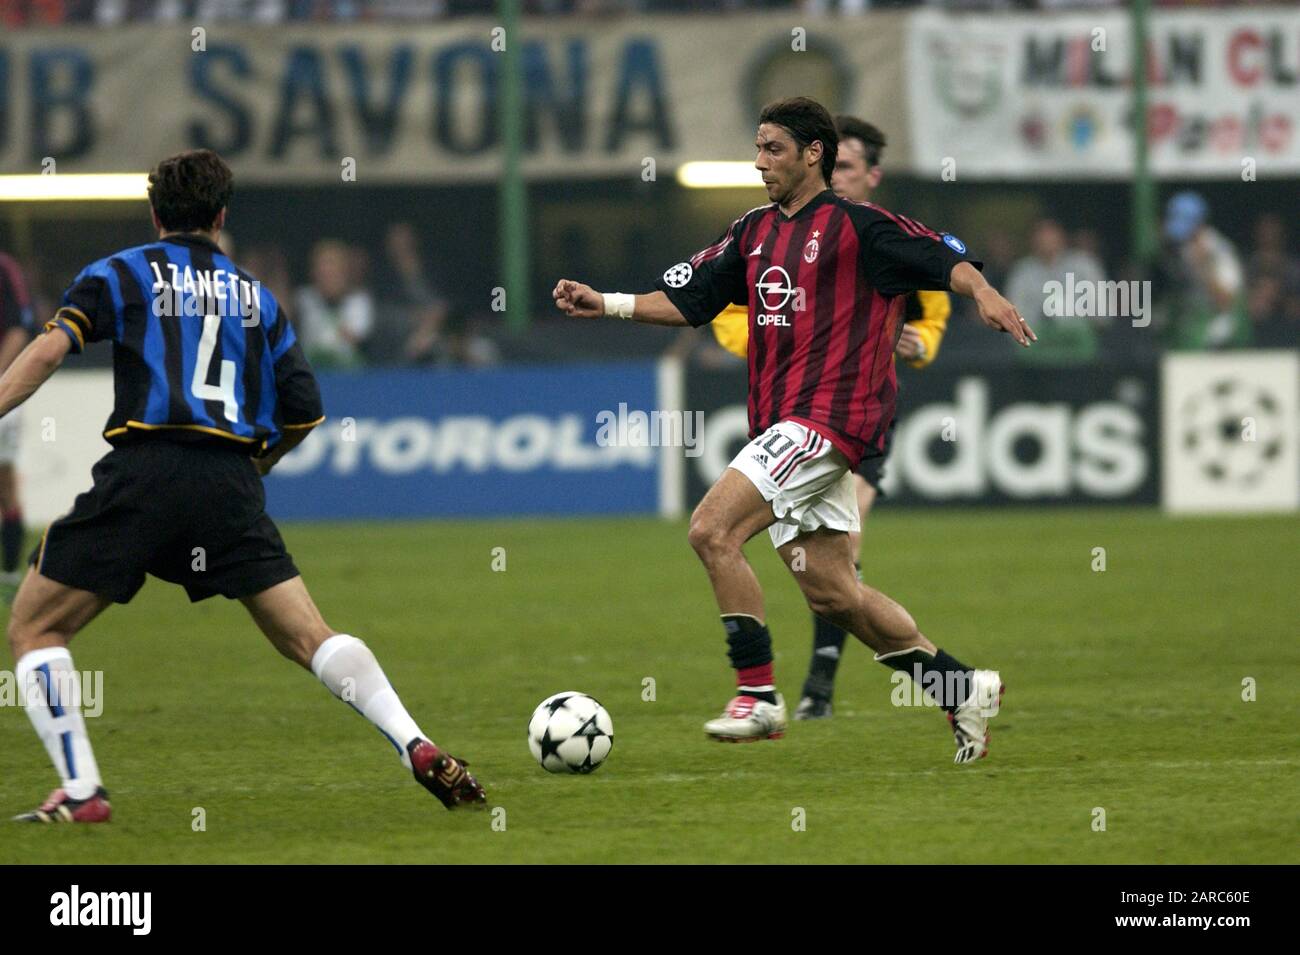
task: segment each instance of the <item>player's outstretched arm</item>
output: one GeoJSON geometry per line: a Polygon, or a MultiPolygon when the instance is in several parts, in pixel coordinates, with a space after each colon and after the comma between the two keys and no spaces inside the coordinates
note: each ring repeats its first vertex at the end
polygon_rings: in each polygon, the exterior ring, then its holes
{"type": "Polygon", "coordinates": [[[975,300],[981,320],[989,327],[999,331],[1009,333],[1022,346],[1028,347],[1031,341],[1037,341],[1036,336],[1012,303],[1006,299],[991,286],[978,270],[967,262],[961,262],[952,269],[949,281],[952,291],[975,300]]]}
{"type": "Polygon", "coordinates": [[[63,331],[55,329],[38,336],[18,355],[0,377],[0,417],[8,413],[28,399],[60,366],[71,345],[71,341],[63,331]]]}
{"type": "Polygon", "coordinates": [[[560,279],[553,292],[553,298],[558,309],[571,317],[593,319],[607,316],[634,320],[643,323],[670,326],[688,326],[687,320],[662,291],[655,291],[648,294],[598,293],[589,286],[570,280],[560,279]]]}

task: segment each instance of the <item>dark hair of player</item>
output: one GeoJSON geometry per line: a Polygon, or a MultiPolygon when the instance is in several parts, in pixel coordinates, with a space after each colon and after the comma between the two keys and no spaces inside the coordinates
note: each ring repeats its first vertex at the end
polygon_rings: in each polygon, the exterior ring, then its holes
{"type": "Polygon", "coordinates": [[[883,150],[887,143],[885,135],[879,128],[870,123],[853,116],[841,114],[835,117],[835,124],[841,139],[856,138],[863,143],[866,161],[868,168],[879,166],[883,150]]]}
{"type": "Polygon", "coordinates": [[[768,123],[780,126],[788,132],[794,140],[801,154],[812,142],[821,141],[823,148],[821,170],[826,184],[830,183],[835,164],[839,138],[832,116],[821,104],[807,97],[791,97],[769,103],[763,107],[758,121],[759,125],[768,123]]]}
{"type": "Polygon", "coordinates": [[[148,176],[148,194],[150,202],[163,228],[169,231],[205,231],[211,229],[219,212],[228,205],[233,191],[233,175],[229,167],[216,152],[204,149],[183,152],[160,161],[148,176]]]}

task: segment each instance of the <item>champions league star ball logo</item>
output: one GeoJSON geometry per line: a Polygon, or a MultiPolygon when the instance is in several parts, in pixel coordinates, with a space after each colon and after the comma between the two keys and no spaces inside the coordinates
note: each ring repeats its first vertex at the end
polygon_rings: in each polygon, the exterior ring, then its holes
{"type": "Polygon", "coordinates": [[[1220,379],[1189,397],[1179,410],[1179,439],[1187,459],[1209,480],[1236,488],[1248,488],[1256,485],[1280,456],[1282,448],[1280,407],[1277,398],[1263,387],[1235,378],[1220,379]]]}
{"type": "Polygon", "coordinates": [[[663,276],[665,283],[672,288],[681,288],[688,284],[693,275],[693,268],[689,262],[681,262],[668,269],[663,276]]]}

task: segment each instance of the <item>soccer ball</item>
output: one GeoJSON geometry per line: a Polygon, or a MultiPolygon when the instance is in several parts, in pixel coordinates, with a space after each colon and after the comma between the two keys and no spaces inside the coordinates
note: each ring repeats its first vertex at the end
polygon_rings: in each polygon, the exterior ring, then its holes
{"type": "Polygon", "coordinates": [[[613,730],[611,718],[603,706],[591,696],[574,691],[566,691],[548,697],[533,712],[528,725],[528,745],[533,756],[543,768],[552,773],[590,773],[600,766],[613,747],[613,730]]]}

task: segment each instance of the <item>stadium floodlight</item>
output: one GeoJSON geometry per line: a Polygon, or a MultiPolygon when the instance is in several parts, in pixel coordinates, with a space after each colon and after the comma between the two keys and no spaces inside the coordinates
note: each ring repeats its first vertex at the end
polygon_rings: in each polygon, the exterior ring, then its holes
{"type": "Polygon", "coordinates": [[[91,201],[140,200],[147,199],[147,173],[0,175],[0,202],[37,201],[67,201],[72,200],[91,201]]]}
{"type": "Polygon", "coordinates": [[[752,162],[736,161],[694,161],[685,163],[677,169],[677,179],[680,184],[688,188],[709,188],[762,187],[761,175],[752,162]]]}

